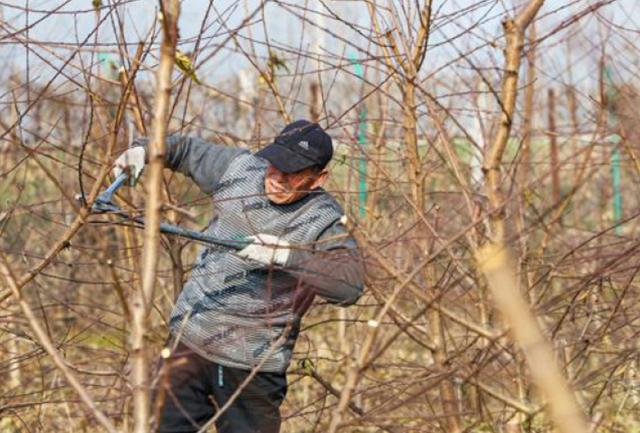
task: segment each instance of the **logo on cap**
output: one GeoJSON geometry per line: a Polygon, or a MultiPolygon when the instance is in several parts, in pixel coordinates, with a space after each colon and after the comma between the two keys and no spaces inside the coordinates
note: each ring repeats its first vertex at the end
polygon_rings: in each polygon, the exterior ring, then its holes
{"type": "Polygon", "coordinates": [[[306,141],[301,141],[297,144],[301,147],[306,150],[310,149],[309,148],[309,143],[306,141]]]}

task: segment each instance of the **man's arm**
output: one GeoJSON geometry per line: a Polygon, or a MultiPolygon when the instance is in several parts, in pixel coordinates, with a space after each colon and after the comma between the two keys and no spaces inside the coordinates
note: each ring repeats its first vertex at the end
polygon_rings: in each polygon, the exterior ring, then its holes
{"type": "Polygon", "coordinates": [[[325,229],[318,239],[313,251],[299,249],[291,251],[286,266],[288,272],[297,277],[305,284],[311,286],[317,294],[330,302],[346,306],[354,304],[362,294],[364,285],[364,269],[362,256],[355,241],[341,222],[337,222],[325,229]]]}
{"type": "MultiPolygon", "coordinates": [[[[215,191],[222,176],[232,160],[240,154],[246,152],[244,149],[212,144],[198,138],[191,137],[174,134],[167,137],[165,161],[166,167],[192,178],[202,191],[209,194],[215,191]]],[[[148,146],[148,138],[139,138],[133,141],[133,146],[148,146]]]]}

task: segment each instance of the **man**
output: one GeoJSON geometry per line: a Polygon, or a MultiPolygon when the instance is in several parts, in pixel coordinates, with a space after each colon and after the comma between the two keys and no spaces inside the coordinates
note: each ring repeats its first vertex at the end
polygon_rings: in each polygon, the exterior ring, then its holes
{"type": "MultiPolygon", "coordinates": [[[[210,144],[198,139],[173,135],[167,138],[166,167],[191,177],[201,190],[212,197],[214,216],[205,232],[218,239],[246,239],[251,243],[240,250],[212,245],[202,249],[171,314],[170,323],[171,340],[176,348],[169,362],[169,386],[164,393],[164,404],[159,419],[159,432],[195,432],[222,408],[242,383],[256,371],[239,395],[217,419],[216,424],[219,433],[279,432],[280,428],[279,407],[285,396],[287,388],[285,372],[290,362],[301,319],[317,294],[332,303],[349,306],[360,297],[363,289],[363,269],[357,245],[344,226],[342,208],[322,187],[327,177],[326,167],[333,155],[332,138],[318,125],[301,119],[286,126],[271,144],[254,155],[241,149],[210,144]]],[[[146,139],[142,139],[116,160],[114,175],[127,168],[136,179],[144,167],[146,139]]]]}

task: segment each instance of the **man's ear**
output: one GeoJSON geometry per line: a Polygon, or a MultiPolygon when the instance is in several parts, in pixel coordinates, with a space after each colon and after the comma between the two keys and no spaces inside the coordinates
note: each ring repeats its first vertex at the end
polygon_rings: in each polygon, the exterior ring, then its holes
{"type": "Polygon", "coordinates": [[[318,174],[310,186],[310,189],[314,189],[323,186],[326,181],[328,177],[328,171],[326,170],[322,170],[322,172],[318,174]]]}

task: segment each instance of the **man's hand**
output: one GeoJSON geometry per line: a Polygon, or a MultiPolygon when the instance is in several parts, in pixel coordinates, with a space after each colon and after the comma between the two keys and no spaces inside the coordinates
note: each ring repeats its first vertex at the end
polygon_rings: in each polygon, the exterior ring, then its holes
{"type": "Polygon", "coordinates": [[[124,152],[115,160],[112,172],[113,176],[116,177],[121,174],[123,170],[129,170],[131,185],[135,185],[137,180],[144,168],[146,153],[145,148],[141,146],[137,146],[129,149],[124,152]]]}
{"type": "Polygon", "coordinates": [[[250,244],[236,253],[237,255],[257,261],[266,265],[276,264],[277,265],[285,265],[289,257],[291,245],[286,241],[279,238],[276,236],[263,233],[245,238],[250,244]]]}

